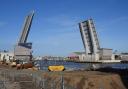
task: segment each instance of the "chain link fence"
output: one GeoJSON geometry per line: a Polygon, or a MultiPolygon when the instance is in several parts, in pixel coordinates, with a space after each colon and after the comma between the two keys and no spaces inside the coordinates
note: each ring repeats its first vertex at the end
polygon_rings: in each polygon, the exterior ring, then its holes
{"type": "Polygon", "coordinates": [[[0,76],[2,79],[0,82],[0,89],[9,89],[6,87],[8,82],[8,85],[11,81],[11,83],[14,82],[19,84],[21,89],[77,89],[72,86],[68,84],[66,84],[64,79],[63,74],[62,72],[58,73],[60,75],[54,78],[50,77],[47,76],[51,76],[52,76],[53,73],[51,72],[46,73],[49,75],[45,76],[46,75],[43,75],[42,71],[35,71],[19,70],[14,70],[4,69],[0,69],[0,76]]]}

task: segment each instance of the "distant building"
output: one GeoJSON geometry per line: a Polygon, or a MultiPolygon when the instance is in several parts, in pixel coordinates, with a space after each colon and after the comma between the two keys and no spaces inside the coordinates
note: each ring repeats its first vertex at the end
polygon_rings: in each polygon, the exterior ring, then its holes
{"type": "Polygon", "coordinates": [[[35,60],[42,60],[42,57],[40,56],[38,56],[33,59],[35,60]]]}
{"type": "Polygon", "coordinates": [[[85,57],[85,52],[74,52],[72,53],[68,56],[69,60],[76,61],[84,61],[85,57]]]}
{"type": "Polygon", "coordinates": [[[43,55],[42,60],[64,60],[64,57],[60,56],[44,56],[43,55]]]}
{"type": "Polygon", "coordinates": [[[4,61],[9,62],[13,60],[14,58],[14,53],[12,52],[7,52],[1,51],[0,54],[0,61],[4,61]]]}
{"type": "Polygon", "coordinates": [[[111,60],[112,58],[112,49],[105,48],[101,48],[99,52],[100,56],[99,60],[111,60]]]}
{"type": "Polygon", "coordinates": [[[121,53],[121,57],[120,55],[122,61],[128,61],[128,53],[121,53]]]}

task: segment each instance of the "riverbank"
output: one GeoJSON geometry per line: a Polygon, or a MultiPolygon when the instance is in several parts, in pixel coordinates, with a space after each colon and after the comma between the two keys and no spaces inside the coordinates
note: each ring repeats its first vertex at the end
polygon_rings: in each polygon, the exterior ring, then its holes
{"type": "MultiPolygon", "coordinates": [[[[14,68],[12,68],[7,65],[0,65],[1,70],[0,77],[1,75],[0,80],[2,80],[2,78],[6,77],[6,81],[7,83],[5,85],[6,88],[9,89],[42,89],[40,88],[47,89],[59,89],[63,87],[63,88],[68,89],[127,89],[125,85],[124,80],[122,80],[122,76],[125,76],[118,73],[119,72],[114,72],[110,69],[108,70],[112,72],[110,72],[98,70],[96,71],[73,71],[55,72],[47,72],[39,71],[34,71],[27,69],[21,70],[17,70],[14,68]],[[10,87],[7,88],[8,87],[6,86],[10,86],[10,87]],[[11,88],[12,87],[14,88],[11,88]]],[[[126,72],[125,70],[124,72],[126,72]]]]}

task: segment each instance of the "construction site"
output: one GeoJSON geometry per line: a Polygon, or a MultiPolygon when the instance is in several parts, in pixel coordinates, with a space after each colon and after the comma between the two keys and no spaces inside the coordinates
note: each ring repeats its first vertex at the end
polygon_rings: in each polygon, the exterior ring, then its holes
{"type": "MultiPolygon", "coordinates": [[[[80,54],[80,60],[74,61],[72,62],[77,62],[88,63],[92,66],[85,70],[75,70],[67,71],[67,70],[64,65],[59,65],[59,64],[47,66],[49,67],[47,68],[49,71],[40,70],[34,63],[35,61],[32,52],[32,44],[31,42],[27,42],[27,40],[32,23],[34,16],[35,12],[33,11],[28,15],[26,16],[21,35],[18,41],[15,45],[14,50],[13,52],[5,52],[7,51],[0,52],[0,89],[127,89],[128,87],[127,82],[128,82],[127,78],[128,70],[127,68],[123,69],[114,69],[110,67],[105,68],[101,68],[95,69],[94,64],[97,63],[107,64],[108,63],[123,63],[120,61],[127,61],[128,55],[114,54],[113,53],[111,48],[101,48],[93,20],[89,19],[85,21],[79,23],[79,27],[82,40],[85,50],[81,56],[80,54]]],[[[57,60],[58,57],[54,57],[54,60],[57,60]]],[[[63,58],[60,59],[63,60],[63,58]]]]}

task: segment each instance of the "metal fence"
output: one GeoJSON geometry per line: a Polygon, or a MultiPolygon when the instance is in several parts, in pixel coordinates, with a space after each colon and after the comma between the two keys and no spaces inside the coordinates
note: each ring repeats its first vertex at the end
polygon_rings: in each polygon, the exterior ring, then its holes
{"type": "MultiPolygon", "coordinates": [[[[66,84],[64,79],[63,74],[61,71],[59,74],[60,75],[54,78],[49,77],[45,77],[42,72],[43,71],[36,71],[38,72],[33,71],[21,70],[12,70],[4,69],[0,69],[0,76],[2,79],[0,82],[0,89],[9,89],[6,87],[8,83],[12,82],[19,83],[21,89],[77,89],[72,86],[68,84],[66,84]]],[[[49,72],[47,76],[52,76],[53,73],[51,72],[49,72]]]]}

